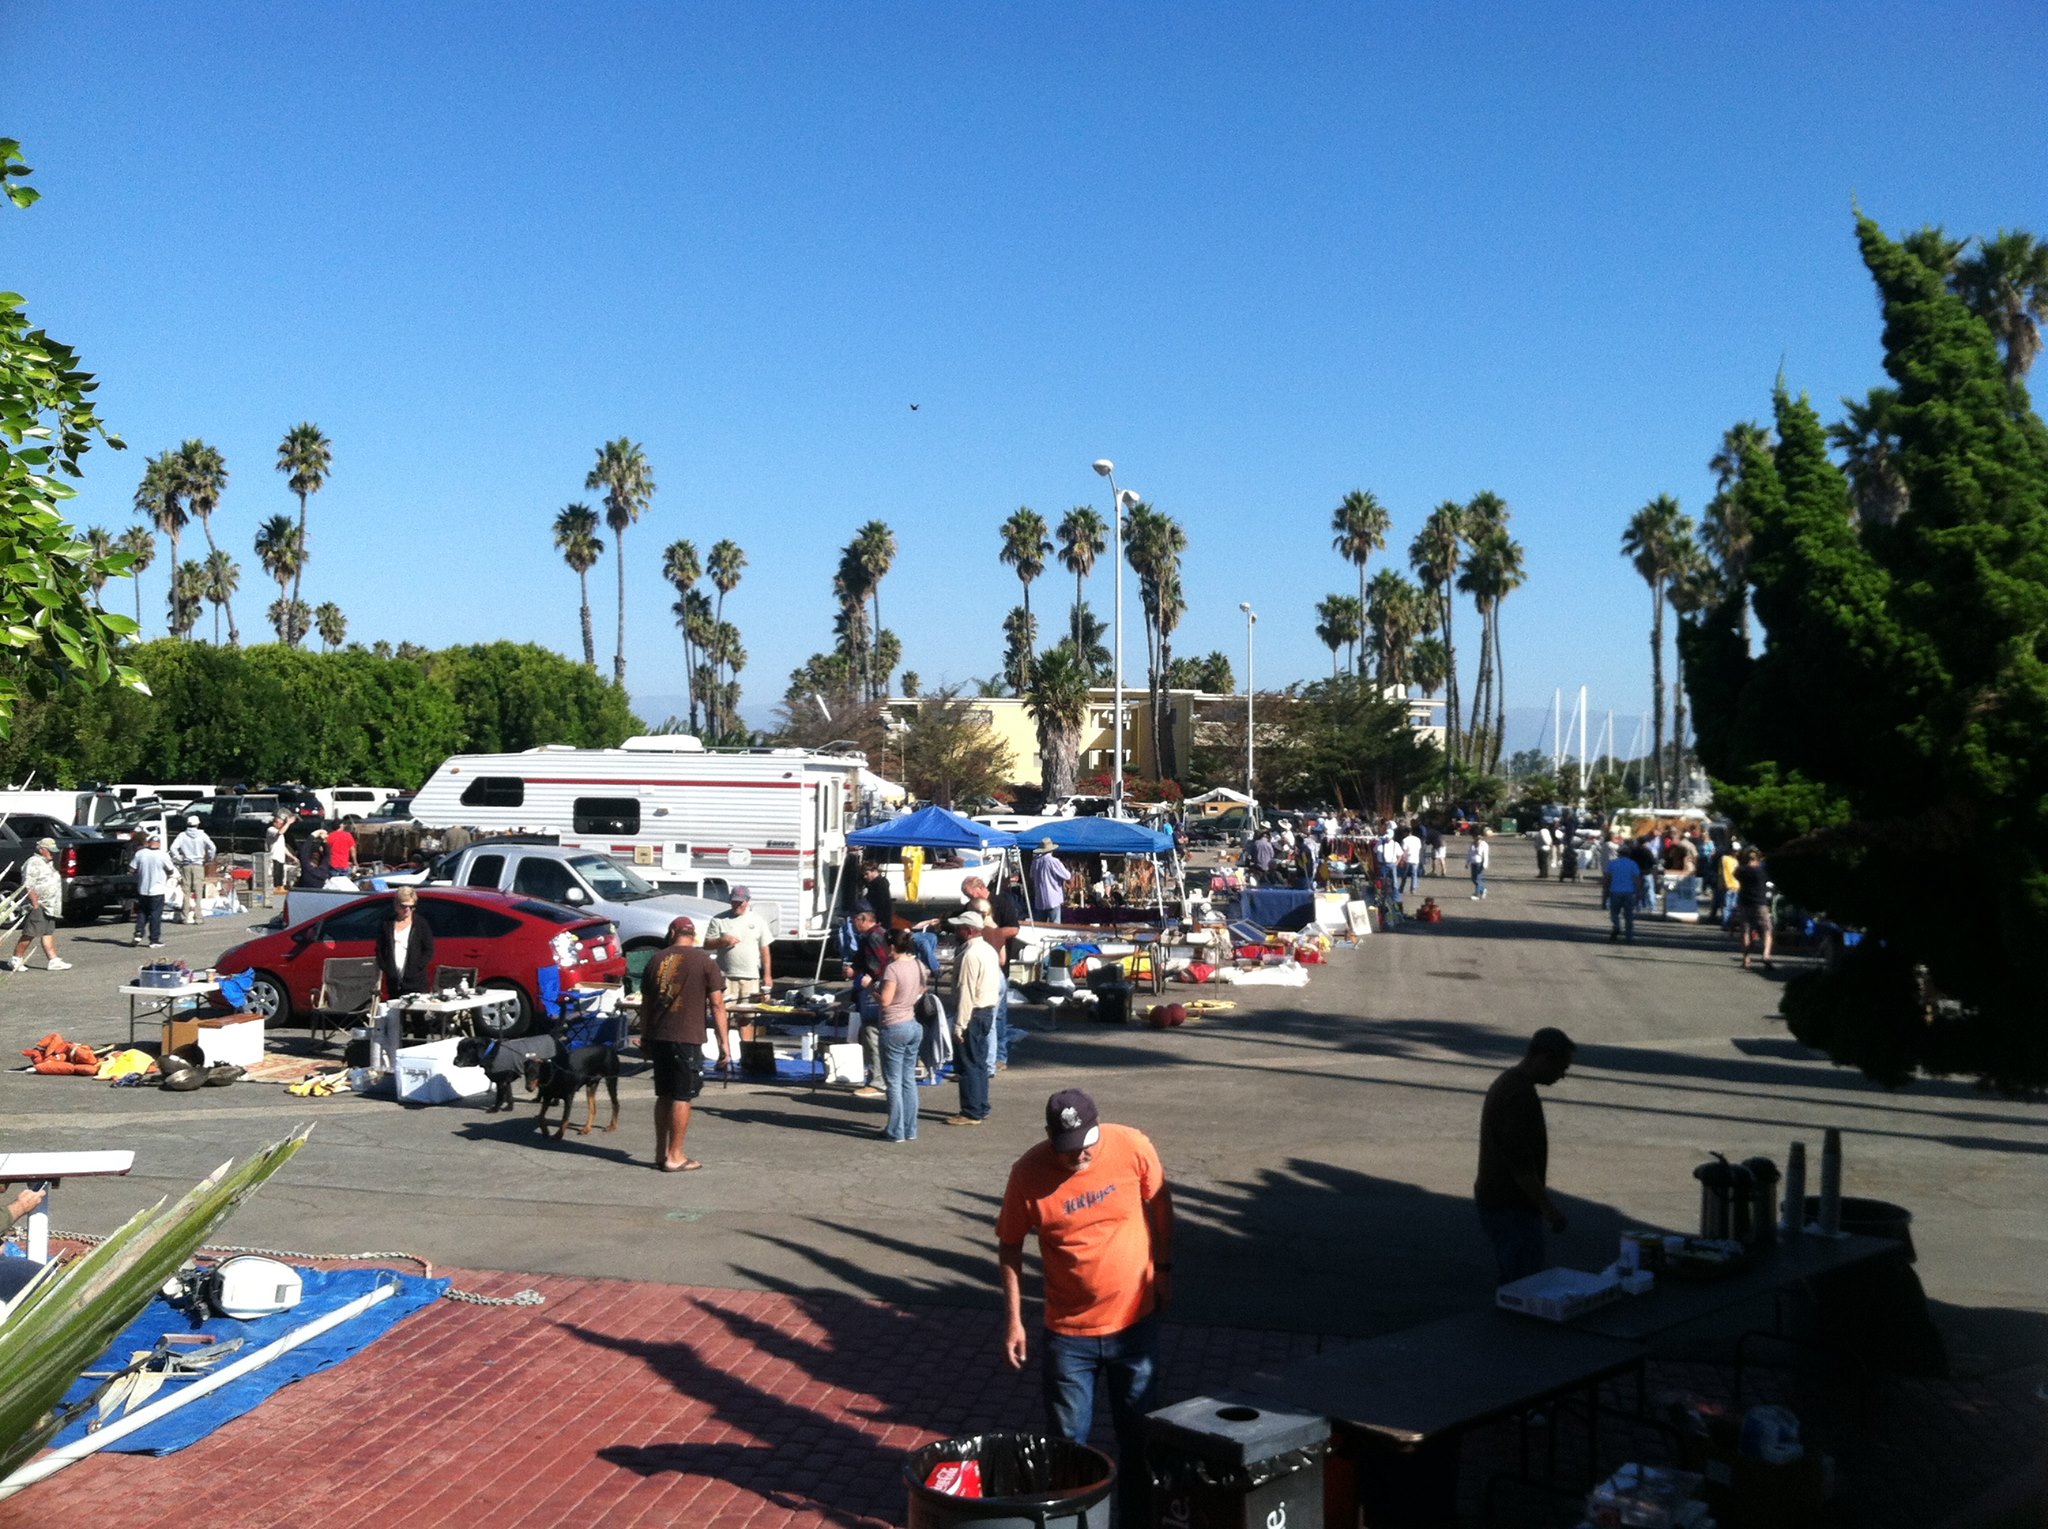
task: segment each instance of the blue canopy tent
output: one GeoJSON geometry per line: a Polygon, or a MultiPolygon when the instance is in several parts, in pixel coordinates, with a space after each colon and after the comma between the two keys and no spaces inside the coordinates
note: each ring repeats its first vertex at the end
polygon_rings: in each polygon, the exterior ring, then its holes
{"type": "Polygon", "coordinates": [[[1016,836],[938,806],[927,806],[893,820],[847,834],[847,844],[857,848],[918,848],[968,850],[1004,849],[1016,845],[1016,836]]]}
{"type": "Polygon", "coordinates": [[[1019,837],[1028,847],[1037,848],[1049,838],[1058,851],[1120,855],[1170,854],[1174,847],[1173,836],[1168,832],[1147,828],[1133,821],[1101,817],[1076,817],[1051,822],[1022,831],[1019,837]]]}

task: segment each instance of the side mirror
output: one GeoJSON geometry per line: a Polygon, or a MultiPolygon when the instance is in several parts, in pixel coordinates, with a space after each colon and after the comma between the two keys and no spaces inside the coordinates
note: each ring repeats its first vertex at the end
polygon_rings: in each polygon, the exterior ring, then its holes
{"type": "Polygon", "coordinates": [[[588,895],[582,887],[572,885],[566,889],[564,900],[566,904],[574,906],[585,904],[590,900],[588,895]]]}

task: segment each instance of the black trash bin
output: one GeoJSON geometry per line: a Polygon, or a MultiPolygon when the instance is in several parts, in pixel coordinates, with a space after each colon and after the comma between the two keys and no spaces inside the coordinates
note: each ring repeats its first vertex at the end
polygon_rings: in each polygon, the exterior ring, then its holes
{"type": "Polygon", "coordinates": [[[1114,1461],[1097,1449],[1044,1435],[1018,1432],[995,1432],[935,1442],[912,1452],[905,1461],[904,1478],[908,1494],[907,1529],[950,1529],[971,1524],[977,1529],[1108,1529],[1117,1470],[1114,1461]],[[949,1463],[971,1461],[979,1468],[981,1496],[956,1496],[927,1484],[936,1468],[949,1463]]]}
{"type": "Polygon", "coordinates": [[[1162,1529],[1319,1529],[1324,1517],[1323,1462],[1331,1433],[1326,1418],[1281,1409],[1252,1397],[1199,1397],[1153,1413],[1147,1420],[1147,1454],[1153,1480],[1154,1522],[1162,1529]]]}
{"type": "MultiPolygon", "coordinates": [[[[1845,1196],[1841,1202],[1843,1232],[1892,1239],[1902,1244],[1900,1254],[1873,1259],[1811,1280],[1808,1287],[1812,1303],[1815,1336],[1827,1347],[1852,1355],[1868,1369],[1907,1376],[1945,1378],[1949,1372],[1945,1343],[1932,1318],[1922,1284],[1911,1265],[1918,1259],[1910,1231],[1911,1211],[1892,1202],[1845,1196]]],[[[1819,1197],[1809,1196],[1804,1203],[1808,1221],[1819,1220],[1819,1197]]]]}

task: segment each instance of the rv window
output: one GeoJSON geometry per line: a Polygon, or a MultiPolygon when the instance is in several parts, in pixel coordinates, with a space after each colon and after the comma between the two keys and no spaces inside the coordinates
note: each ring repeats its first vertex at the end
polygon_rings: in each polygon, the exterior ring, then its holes
{"type": "Polygon", "coordinates": [[[497,854],[486,854],[473,857],[465,884],[473,887],[498,888],[504,867],[504,856],[497,854]]]}
{"type": "Polygon", "coordinates": [[[641,806],[638,798],[576,798],[571,806],[573,831],[580,834],[637,834],[640,829],[641,806]]]}
{"type": "Polygon", "coordinates": [[[460,798],[462,805],[490,807],[519,807],[524,805],[525,783],[521,777],[477,777],[466,786],[460,798]]]}

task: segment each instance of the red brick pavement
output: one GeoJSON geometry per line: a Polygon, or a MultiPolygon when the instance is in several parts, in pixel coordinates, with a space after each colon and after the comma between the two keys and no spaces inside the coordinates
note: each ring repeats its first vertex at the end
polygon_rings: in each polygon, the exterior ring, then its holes
{"type": "MultiPolygon", "coordinates": [[[[201,1443],[168,1458],[98,1455],[0,1505],[0,1529],[140,1529],[182,1523],[213,1529],[333,1529],[371,1523],[414,1529],[655,1529],[859,1529],[902,1522],[901,1458],[909,1448],[947,1434],[1040,1424],[1035,1373],[1015,1374],[997,1360],[999,1320],[994,1311],[895,1307],[838,1295],[794,1295],[597,1280],[446,1272],[462,1287],[502,1295],[531,1284],[548,1299],[540,1308],[485,1308],[445,1301],[411,1317],[350,1362],[290,1387],[201,1443]]],[[[1870,1398],[1827,1397],[1787,1373],[1752,1370],[1751,1399],[1784,1399],[1809,1420],[1809,1433],[1842,1458],[1845,1495],[1830,1523],[1920,1528],[2038,1454],[2044,1410],[2033,1394],[2041,1375],[2017,1371],[1989,1382],[1888,1381],[1870,1398]]],[[[1162,1394],[1169,1400],[1213,1391],[1342,1339],[1166,1323],[1162,1329],[1162,1394]]],[[[1461,1496],[1469,1514],[1486,1475],[1513,1462],[1514,1430],[1501,1424],[1468,1440],[1461,1496]]],[[[1511,1489],[1496,1503],[1501,1524],[1571,1525],[1578,1515],[1558,1500],[1511,1489]]],[[[1708,1366],[1652,1365],[1652,1389],[1726,1395],[1727,1372],[1708,1366]]],[[[1603,1430],[1601,1471],[1626,1458],[1665,1459],[1658,1435],[1611,1426],[1603,1430]]],[[[1560,1429],[1561,1466],[1577,1480],[1587,1480],[1576,1428],[1560,1429]]]]}

